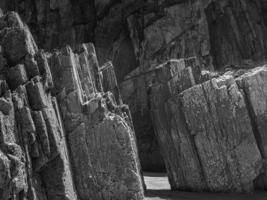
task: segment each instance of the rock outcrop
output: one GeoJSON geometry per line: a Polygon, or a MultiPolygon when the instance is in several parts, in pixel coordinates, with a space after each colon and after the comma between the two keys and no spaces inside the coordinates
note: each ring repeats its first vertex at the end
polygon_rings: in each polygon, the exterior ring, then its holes
{"type": "MultiPolygon", "coordinates": [[[[33,152],[18,168],[28,167],[31,156],[42,159],[42,152],[38,154],[36,148],[42,146],[48,154],[54,152],[53,141],[58,141],[57,137],[46,139],[49,135],[49,125],[43,125],[42,121],[49,124],[48,115],[43,113],[43,109],[48,107],[55,98],[60,102],[58,119],[62,118],[62,128],[69,146],[65,153],[55,150],[56,154],[61,163],[69,163],[68,153],[72,161],[70,169],[62,164],[68,173],[75,173],[75,189],[67,190],[86,198],[92,195],[96,198],[105,191],[98,190],[99,185],[107,191],[114,188],[101,186],[111,184],[108,178],[92,179],[97,182],[91,182],[90,176],[96,168],[92,167],[84,174],[80,168],[90,167],[92,160],[75,160],[77,154],[90,155],[94,161],[99,154],[107,159],[96,161],[102,170],[98,177],[103,177],[107,168],[104,161],[109,160],[103,151],[95,150],[95,154],[91,156],[92,146],[109,137],[103,130],[107,129],[114,133],[110,123],[119,128],[118,135],[128,134],[127,138],[115,140],[113,136],[105,146],[110,149],[119,141],[129,144],[124,151],[137,152],[131,121],[133,119],[142,168],[148,170],[164,170],[165,163],[173,189],[221,191],[251,191],[253,187],[266,188],[266,100],[265,67],[246,72],[248,69],[266,60],[267,32],[266,0],[197,0],[193,1],[177,0],[149,0],[127,1],[109,0],[105,1],[41,0],[37,1],[23,0],[2,0],[0,4],[4,11],[15,10],[19,12],[31,29],[38,46],[50,50],[55,47],[72,46],[49,54],[39,52],[32,36],[16,14],[10,13],[0,19],[1,52],[0,56],[1,84],[1,91],[16,91],[17,99],[26,99],[20,104],[9,103],[9,95],[0,101],[4,121],[12,127],[6,128],[14,134],[6,134],[3,138],[21,146],[15,133],[22,132],[12,124],[16,122],[20,112],[28,114],[24,107],[29,108],[31,117],[23,123],[31,124],[31,118],[34,124],[28,132],[35,132],[38,128],[45,143],[37,146],[34,137],[30,143],[33,152]],[[84,42],[94,42],[99,59],[100,68],[96,59],[95,51],[91,45],[77,45],[84,42]],[[241,70],[218,77],[221,72],[228,68],[241,70]],[[121,105],[122,100],[130,105],[131,115],[126,107],[121,105]],[[80,182],[80,178],[89,181],[87,186],[80,182]],[[220,73],[204,71],[208,69],[217,69],[220,73]],[[73,137],[78,132],[83,141],[73,137]],[[164,158],[164,164],[159,151],[159,145],[164,158]],[[17,90],[25,84],[26,96],[23,89],[17,90]],[[92,130],[95,134],[89,135],[87,130],[92,130]],[[114,70],[110,63],[105,62],[113,60],[114,70]],[[196,59],[181,59],[195,56],[196,59]],[[32,111],[41,111],[41,115],[32,111]],[[158,63],[164,63],[160,68],[158,63]],[[174,58],[179,60],[167,61],[174,58]],[[91,66],[89,71],[86,66],[91,66]]],[[[3,150],[1,162],[4,167],[2,189],[14,177],[8,169],[11,164],[7,151],[3,150]]],[[[139,171],[136,153],[126,155],[126,159],[119,164],[124,167],[133,161],[134,171],[139,171]]],[[[37,181],[36,190],[43,191],[45,184],[39,179],[43,186],[39,186],[37,181]]],[[[112,179],[120,189],[122,179],[112,179]]],[[[138,182],[137,187],[130,185],[131,191],[136,189],[142,193],[138,182]]],[[[129,173],[131,181],[139,178],[129,173]]],[[[51,162],[48,157],[44,163],[51,162]]],[[[112,163],[120,162],[115,158],[112,163]]],[[[21,178],[20,185],[25,185],[21,178]]],[[[65,193],[63,188],[59,194],[65,193]]],[[[114,150],[111,155],[118,153],[114,150]]],[[[112,197],[113,192],[107,193],[112,197]]]]}
{"type": "Polygon", "coordinates": [[[100,69],[93,44],[85,44],[78,46],[74,51],[69,47],[63,48],[59,51],[48,53],[38,49],[29,30],[16,13],[11,12],[6,15],[0,17],[0,138],[0,199],[6,200],[13,199],[20,200],[24,199],[31,200],[81,200],[92,199],[99,200],[122,199],[120,200],[131,199],[139,200],[144,199],[143,192],[143,185],[140,173],[140,165],[137,153],[136,140],[130,113],[128,107],[122,103],[113,67],[112,65],[100,69]]]}
{"type": "Polygon", "coordinates": [[[199,71],[198,66],[184,59],[180,60],[172,60],[154,69],[155,74],[150,96],[151,102],[151,111],[156,134],[165,161],[170,182],[173,189],[194,191],[247,192],[253,191],[256,188],[266,188],[266,130],[264,133],[267,118],[266,117],[266,66],[256,68],[237,77],[230,73],[226,73],[218,77],[212,78],[212,76],[207,77],[202,74],[198,75],[193,71],[199,71]]]}
{"type": "Polygon", "coordinates": [[[143,197],[141,180],[134,134],[131,124],[131,119],[127,107],[117,103],[116,99],[120,98],[119,91],[114,89],[117,87],[112,65],[103,67],[101,73],[98,65],[93,45],[92,44],[79,46],[74,54],[71,49],[67,47],[58,52],[53,53],[49,58],[49,62],[51,67],[51,72],[55,85],[53,93],[57,94],[63,121],[69,146],[70,157],[73,163],[73,171],[77,186],[77,191],[81,199],[142,199],[143,197]],[[106,92],[114,90],[114,97],[112,93],[101,94],[97,91],[103,91],[102,85],[106,92]],[[111,73],[107,74],[106,69],[111,73]]]}
{"type": "Polygon", "coordinates": [[[158,151],[158,146],[155,141],[153,128],[147,105],[147,88],[149,84],[145,86],[146,78],[141,78],[149,68],[165,62],[170,59],[176,58],[197,57],[202,65],[208,69],[214,68],[219,69],[240,67],[245,68],[252,67],[256,64],[266,60],[267,33],[266,0],[239,0],[235,1],[227,0],[196,0],[192,1],[180,0],[135,0],[121,1],[117,0],[93,1],[81,0],[77,1],[71,0],[41,0],[37,1],[25,0],[1,0],[0,7],[5,11],[17,11],[29,26],[39,47],[49,50],[65,46],[67,44],[74,48],[80,43],[94,42],[99,59],[100,65],[112,60],[119,85],[125,86],[123,82],[128,80],[127,75],[131,75],[133,71],[140,70],[139,81],[142,86],[138,84],[133,85],[133,91],[146,87],[136,94],[132,94],[132,89],[123,88],[122,92],[123,100],[129,105],[133,115],[139,149],[141,149],[141,160],[145,169],[162,168],[162,164],[150,165],[144,162],[151,157],[151,164],[155,160],[161,160],[158,151]],[[136,104],[140,105],[137,109],[136,104]]]}

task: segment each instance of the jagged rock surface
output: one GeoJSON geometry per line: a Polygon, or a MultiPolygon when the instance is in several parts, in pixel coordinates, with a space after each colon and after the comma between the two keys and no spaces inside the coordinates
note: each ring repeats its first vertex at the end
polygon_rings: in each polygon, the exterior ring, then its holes
{"type": "MultiPolygon", "coordinates": [[[[266,60],[267,33],[266,0],[239,0],[235,1],[227,0],[196,0],[192,1],[180,0],[145,0],[129,1],[109,0],[105,1],[67,0],[62,1],[54,0],[47,1],[43,0],[38,1],[24,0],[17,1],[13,0],[1,0],[0,6],[4,11],[13,10],[19,12],[30,27],[39,46],[46,49],[58,48],[68,44],[74,47],[81,42],[94,42],[101,65],[112,59],[119,83],[129,79],[125,76],[134,70],[140,68],[140,81],[142,76],[151,66],[155,66],[170,59],[196,56],[204,67],[210,69],[215,68],[220,69],[229,67],[234,68],[238,67],[245,68],[266,60]]],[[[148,158],[152,158],[151,163],[155,160],[160,160],[157,143],[155,142],[154,133],[147,103],[147,84],[141,91],[129,98],[133,93],[125,88],[122,91],[123,100],[130,105],[136,129],[138,145],[141,150],[141,158],[144,168],[150,169],[155,168],[144,162],[148,158]],[[135,103],[142,105],[137,108],[135,103]],[[149,125],[145,127],[143,122],[149,125]]],[[[139,90],[140,86],[136,83],[133,90],[139,90]]],[[[162,168],[162,161],[155,167],[162,168]]],[[[146,82],[146,78],[140,82],[142,86],[146,82]]]]}
{"type": "MultiPolygon", "coordinates": [[[[69,44],[75,47],[77,43],[94,40],[101,64],[113,59],[121,90],[123,100],[130,104],[143,167],[149,169],[162,168],[163,164],[160,160],[159,150],[154,135],[154,128],[158,138],[173,188],[193,190],[239,191],[250,190],[253,179],[256,187],[266,187],[266,178],[264,166],[257,169],[257,159],[266,166],[265,134],[266,124],[265,103],[266,95],[264,77],[264,69],[246,74],[238,82],[239,89],[234,82],[222,84],[220,78],[212,82],[201,83],[218,74],[208,73],[199,75],[199,69],[246,68],[253,66],[257,63],[266,60],[266,0],[243,0],[239,1],[223,0],[198,0],[194,1],[176,0],[119,1],[115,0],[105,1],[59,1],[55,0],[47,1],[43,0],[33,2],[29,0],[14,1],[6,0],[0,2],[0,6],[5,10],[16,10],[21,13],[33,32],[38,44],[47,49],[69,44]],[[214,174],[218,174],[220,169],[226,170],[233,165],[227,158],[232,158],[233,154],[238,154],[240,146],[248,141],[244,137],[252,138],[252,143],[248,144],[255,153],[255,160],[245,157],[250,165],[252,174],[247,174],[239,168],[233,168],[241,177],[242,182],[236,181],[236,174],[226,173],[216,178],[208,172],[211,168],[208,162],[202,165],[209,155],[201,152],[201,144],[208,144],[204,134],[215,134],[217,139],[229,136],[228,128],[233,130],[239,136],[229,147],[227,141],[223,141],[215,147],[214,151],[222,160],[222,165],[215,169],[214,174]],[[189,57],[194,55],[200,60],[200,64],[180,68],[178,73],[167,72],[166,77],[157,77],[155,67],[171,58],[189,57]],[[201,117],[197,122],[214,127],[214,131],[201,129],[204,139],[197,134],[192,136],[191,132],[203,128],[190,123],[192,113],[191,108],[200,109],[196,101],[187,106],[186,94],[191,102],[192,91],[199,93],[199,98],[208,110],[201,107],[201,115],[205,116],[205,122],[201,117]],[[213,107],[218,104],[218,110],[226,111],[234,121],[228,122],[230,126],[225,129],[226,124],[217,121],[226,118],[223,113],[219,112],[213,107]],[[219,102],[217,96],[230,98],[231,102],[219,102]],[[240,120],[246,123],[246,132],[242,127],[238,131],[240,120]],[[156,94],[152,91],[162,91],[165,95],[156,94]],[[235,142],[239,142],[236,149],[231,149],[235,142]],[[169,151],[177,156],[169,158],[169,151]],[[220,106],[225,104],[227,109],[223,110],[220,106]],[[218,150],[217,146],[224,150],[217,154],[218,150]],[[210,186],[216,181],[215,188],[210,186]],[[164,80],[171,76],[171,81],[164,80]],[[203,84],[199,86],[190,87],[196,84],[203,84]],[[175,145],[168,148],[167,144],[175,145]],[[242,117],[236,119],[236,114],[242,117]],[[254,140],[251,134],[251,129],[254,135],[254,140]],[[257,152],[257,147],[260,152],[260,157],[257,152]],[[185,166],[190,166],[189,172],[185,166]],[[152,80],[157,80],[155,85],[152,80]],[[180,145],[175,144],[182,141],[180,145]],[[150,104],[151,95],[153,98],[150,104]]],[[[5,55],[0,55],[0,62],[2,66],[14,65],[5,76],[11,89],[25,83],[28,79],[47,70],[46,65],[38,63],[31,57],[37,46],[30,42],[28,47],[20,41],[32,41],[31,37],[27,36],[27,31],[17,29],[1,33],[6,36],[2,44],[5,55]],[[15,52],[13,48],[14,44],[8,42],[9,38],[16,35],[17,45],[22,50],[15,52]],[[19,65],[25,57],[25,66],[19,65]],[[20,76],[14,79],[13,75],[20,76]]],[[[87,83],[80,87],[87,94],[85,98],[91,99],[94,87],[90,85],[90,78],[80,76],[81,82],[87,83]]],[[[21,27],[22,22],[12,15],[1,21],[0,27],[9,26],[21,27]]],[[[8,113],[10,107],[6,101],[2,99],[3,113],[8,113]]],[[[55,86],[53,95],[64,94],[59,86],[55,86]]],[[[101,91],[97,75],[91,77],[97,84],[96,88],[101,91]]],[[[67,125],[79,124],[74,116],[67,125]]],[[[2,161],[4,167],[9,165],[4,155],[2,161]]],[[[51,81],[46,81],[45,87],[50,87],[51,81]]],[[[118,91],[114,85],[110,85],[111,90],[118,91]]],[[[109,74],[108,65],[103,75],[109,74]]],[[[117,85],[111,77],[110,83],[117,85]]],[[[115,99],[120,99],[117,92],[115,99]]],[[[234,159],[237,163],[243,160],[234,159]]],[[[10,176],[7,169],[6,177],[10,176]]],[[[211,145],[218,144],[213,141],[211,145]]]]}
{"type": "Polygon", "coordinates": [[[118,89],[114,96],[111,94],[100,95],[97,91],[103,91],[102,84],[106,92],[111,91],[117,87],[115,76],[112,65],[108,66],[108,70],[104,65],[99,77],[99,69],[93,45],[81,45],[74,54],[70,48],[64,48],[59,52],[55,52],[50,58],[51,73],[55,84],[55,88],[60,106],[67,139],[69,143],[70,156],[73,163],[73,169],[77,186],[77,190],[80,198],[85,199],[142,199],[143,197],[141,180],[134,134],[131,124],[131,118],[126,114],[128,108],[117,103],[116,99],[120,98],[118,89]],[[106,70],[110,71],[112,75],[106,75],[106,70]]]}
{"type": "MultiPolygon", "coordinates": [[[[195,56],[200,60],[201,67],[221,69],[226,68],[247,68],[266,60],[266,30],[267,21],[266,12],[267,8],[265,0],[239,0],[235,1],[229,0],[196,0],[192,1],[180,0],[144,0],[130,1],[108,0],[104,1],[68,0],[61,1],[55,0],[48,1],[44,0],[37,1],[25,0],[1,0],[0,6],[4,11],[15,10],[19,12],[30,27],[39,46],[49,49],[70,44],[73,48],[78,43],[91,41],[95,42],[101,65],[109,60],[113,61],[123,100],[129,104],[136,132],[141,161],[144,169],[152,170],[164,168],[155,136],[150,113],[150,105],[149,101],[151,80],[149,69],[172,58],[179,58],[195,56]]],[[[36,66],[29,56],[28,61],[32,63],[26,66],[30,68],[36,66]]],[[[5,23],[13,24],[12,18],[5,23]]],[[[24,51],[19,52],[20,56],[24,56],[24,51]]],[[[1,21],[0,26],[4,26],[1,21]]],[[[0,63],[4,60],[0,58],[0,63]]]]}
{"type": "Polygon", "coordinates": [[[156,68],[156,74],[151,91],[151,109],[155,130],[165,161],[170,182],[173,189],[196,191],[250,192],[257,188],[266,188],[266,136],[265,132],[266,114],[266,66],[254,69],[235,79],[233,75],[227,73],[216,78],[206,77],[211,80],[205,81],[205,77],[194,74],[192,68],[198,66],[184,60],[173,60],[156,68]],[[198,82],[195,77],[200,77],[198,82]]]}
{"type": "Polygon", "coordinates": [[[135,136],[128,107],[116,101],[120,96],[112,64],[108,69],[109,73],[103,76],[99,68],[93,44],[78,46],[75,54],[69,47],[48,54],[38,49],[29,30],[16,13],[12,12],[0,17],[0,66],[1,70],[0,81],[0,199],[5,200],[13,199],[20,200],[66,200],[93,199],[97,200],[120,199],[134,199],[139,200],[144,198],[142,180],[140,176],[140,166],[138,158],[135,136]],[[105,93],[101,86],[105,84],[105,93]],[[116,92],[114,97],[111,92],[116,92]]]}

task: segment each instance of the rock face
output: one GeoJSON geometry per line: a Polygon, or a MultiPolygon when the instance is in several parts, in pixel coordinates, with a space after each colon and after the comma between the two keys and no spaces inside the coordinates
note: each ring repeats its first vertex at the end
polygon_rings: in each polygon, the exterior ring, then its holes
{"type": "Polygon", "coordinates": [[[267,188],[266,161],[267,152],[266,149],[266,127],[265,129],[267,119],[266,114],[266,97],[267,93],[266,88],[266,77],[267,73],[266,67],[260,68],[260,67],[253,70],[252,72],[242,75],[238,82],[241,88],[243,89],[247,103],[248,109],[250,113],[251,119],[252,124],[256,140],[262,156],[264,160],[263,165],[264,170],[262,170],[262,174],[257,181],[257,187],[262,188],[267,188]]]}
{"type": "Polygon", "coordinates": [[[156,134],[164,157],[171,186],[174,189],[194,191],[247,192],[252,191],[256,188],[266,188],[266,154],[265,150],[266,146],[265,130],[266,118],[266,66],[254,69],[235,79],[233,75],[227,74],[205,81],[205,77],[194,74],[193,71],[198,66],[184,60],[173,60],[155,68],[155,75],[150,95],[151,103],[151,110],[156,134]],[[200,77],[200,81],[196,81],[196,77],[200,77]]]}
{"type": "Polygon", "coordinates": [[[7,200],[11,199],[44,200],[66,200],[93,199],[98,200],[121,199],[144,199],[142,180],[140,174],[140,164],[138,159],[135,135],[129,110],[127,106],[122,104],[118,88],[113,66],[109,66],[107,73],[99,68],[93,44],[84,44],[76,47],[74,53],[70,47],[66,47],[59,51],[48,53],[38,49],[29,30],[16,13],[11,12],[4,16],[0,17],[0,97],[0,199],[7,200]]]}
{"type": "Polygon", "coordinates": [[[90,44],[78,46],[77,53],[73,53],[71,49],[67,47],[56,53],[50,56],[49,61],[51,68],[51,72],[55,86],[54,91],[57,95],[68,142],[69,146],[70,156],[73,163],[73,169],[77,186],[77,191],[81,199],[142,199],[143,197],[141,180],[134,134],[131,124],[131,118],[127,115],[129,108],[117,103],[116,99],[120,97],[117,90],[114,97],[112,93],[106,93],[104,96],[96,91],[103,91],[102,87],[103,85],[105,90],[115,88],[117,87],[112,64],[107,70],[105,65],[99,75],[99,69],[93,45],[90,44]],[[108,69],[111,75],[106,74],[108,69]]]}
{"type": "Polygon", "coordinates": [[[46,49],[51,49],[68,44],[72,46],[84,42],[95,41],[101,64],[110,60],[114,62],[119,81],[123,80],[124,76],[139,65],[146,64],[144,66],[157,65],[166,61],[170,58],[178,58],[194,56],[199,57],[206,66],[224,67],[225,65],[248,64],[252,62],[263,61],[266,57],[266,26],[267,22],[265,14],[266,4],[265,0],[248,0],[233,2],[229,0],[218,0],[214,1],[204,0],[187,1],[183,0],[153,0],[123,1],[113,0],[88,2],[84,0],[75,1],[71,0],[59,1],[55,0],[32,2],[28,0],[15,1],[2,0],[0,6],[5,11],[16,10],[31,28],[39,46],[46,49]]]}
{"type": "Polygon", "coordinates": [[[160,153],[158,143],[155,136],[154,132],[154,128],[152,125],[152,121],[149,108],[149,86],[148,84],[151,79],[150,73],[145,75],[139,76],[135,76],[135,72],[139,72],[138,67],[132,74],[128,75],[126,80],[121,84],[121,89],[122,99],[128,102],[131,110],[133,121],[134,126],[135,130],[138,134],[136,134],[138,147],[142,169],[149,171],[165,171],[165,166],[162,157],[160,153]]]}
{"type": "Polygon", "coordinates": [[[127,199],[140,200],[144,199],[138,151],[143,169],[161,171],[166,167],[172,189],[194,191],[231,192],[250,192],[257,188],[267,189],[267,138],[266,134],[267,114],[267,66],[249,70],[245,69],[266,60],[266,6],[264,1],[248,0],[241,1],[219,0],[212,1],[206,0],[186,1],[182,0],[144,1],[70,1],[33,1],[25,0],[17,1],[3,0],[0,5],[5,10],[16,10],[21,13],[33,32],[38,45],[48,50],[57,47],[63,47],[50,53],[39,50],[28,28],[14,11],[0,17],[0,198],[4,200],[14,199],[45,200],[96,200],[127,199]],[[223,70],[223,68],[244,69],[223,74],[207,71],[207,69],[223,70]],[[96,47],[90,43],[78,44],[94,40],[96,47]],[[96,51],[100,59],[100,66],[96,56],[96,51]],[[121,102],[129,102],[129,108],[121,102]],[[114,66],[109,60],[114,61],[114,66]]]}
{"type": "MultiPolygon", "coordinates": [[[[41,0],[37,1],[25,0],[1,0],[0,7],[5,11],[17,11],[30,27],[39,47],[49,50],[62,47],[68,44],[75,48],[77,44],[87,42],[94,42],[99,59],[100,65],[112,60],[121,90],[124,102],[130,105],[137,137],[143,168],[147,169],[162,168],[162,160],[157,165],[153,160],[161,160],[157,144],[154,137],[154,133],[149,112],[147,93],[148,87],[147,78],[142,76],[152,66],[156,66],[170,59],[177,58],[197,57],[203,67],[210,69],[214,68],[218,69],[242,67],[247,68],[266,60],[267,34],[266,0],[241,0],[237,1],[225,0],[196,0],[192,1],[180,0],[134,0],[123,1],[115,0],[91,1],[81,0],[77,1],[71,0],[41,0]],[[138,81],[133,80],[134,84],[128,81],[129,76],[136,71],[141,72],[134,77],[139,76],[138,81]],[[151,157],[152,166],[144,161],[151,157]]],[[[7,23],[14,23],[10,19],[7,23]]]]}

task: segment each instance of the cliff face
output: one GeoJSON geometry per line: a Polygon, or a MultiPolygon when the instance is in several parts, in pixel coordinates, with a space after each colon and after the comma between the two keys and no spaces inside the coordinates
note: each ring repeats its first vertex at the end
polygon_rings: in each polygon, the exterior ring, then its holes
{"type": "Polygon", "coordinates": [[[266,80],[267,70],[266,66],[259,67],[240,74],[228,72],[218,77],[207,76],[201,80],[197,81],[193,68],[198,67],[187,60],[173,60],[158,67],[150,72],[155,74],[154,83],[151,88],[150,98],[151,102],[151,112],[156,134],[164,157],[171,186],[174,189],[193,191],[238,192],[248,192],[252,191],[256,188],[266,189],[266,134],[263,130],[267,121],[266,114],[266,80]]]}
{"type": "Polygon", "coordinates": [[[3,11],[14,10],[18,12],[29,26],[40,47],[47,49],[57,48],[68,44],[73,47],[77,44],[84,42],[95,42],[99,57],[100,63],[112,60],[120,71],[119,75],[119,81],[131,70],[146,62],[147,67],[164,62],[169,58],[177,58],[198,56],[207,67],[214,64],[215,68],[240,64],[247,65],[251,62],[263,61],[266,57],[266,18],[265,14],[266,4],[265,0],[255,1],[235,1],[225,0],[221,1],[199,0],[190,1],[178,0],[165,0],[161,1],[153,0],[123,1],[114,0],[100,1],[86,1],[82,0],[76,1],[69,0],[63,1],[54,0],[46,1],[37,1],[23,0],[17,1],[3,0],[0,5],[3,11]]]}
{"type": "Polygon", "coordinates": [[[14,11],[0,17],[0,65],[1,69],[0,86],[0,122],[1,126],[0,137],[0,199],[6,200],[13,199],[20,200],[24,199],[33,200],[62,200],[91,199],[99,200],[116,199],[143,199],[143,189],[133,127],[130,114],[127,106],[122,104],[113,67],[111,64],[100,69],[93,44],[84,44],[79,46],[73,51],[69,46],[50,54],[38,49],[28,28],[14,11]]]}
{"type": "Polygon", "coordinates": [[[121,92],[122,99],[128,104],[131,111],[136,134],[142,167],[148,170],[164,170],[164,164],[160,154],[151,117],[149,96],[153,78],[150,74],[150,69],[173,58],[181,58],[196,57],[201,69],[214,69],[218,70],[242,68],[250,68],[266,60],[267,32],[267,18],[266,14],[267,6],[265,0],[193,0],[189,1],[183,0],[130,0],[126,1],[112,0],[98,0],[92,1],[78,0],[41,0],[37,1],[25,0],[4,0],[0,2],[0,6],[4,11],[15,10],[21,15],[24,21],[28,24],[39,47],[48,50],[64,46],[68,44],[75,49],[77,44],[85,42],[94,42],[100,65],[112,60],[121,92]]]}

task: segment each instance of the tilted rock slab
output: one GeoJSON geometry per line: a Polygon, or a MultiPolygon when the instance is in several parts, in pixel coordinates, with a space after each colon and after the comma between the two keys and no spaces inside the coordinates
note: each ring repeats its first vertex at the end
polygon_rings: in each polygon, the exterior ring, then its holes
{"type": "Polygon", "coordinates": [[[250,112],[251,119],[254,131],[258,146],[261,152],[261,154],[264,160],[262,174],[257,181],[257,187],[262,188],[267,188],[267,164],[266,160],[267,156],[267,131],[266,133],[267,127],[267,66],[262,66],[264,67],[259,67],[254,69],[250,72],[243,75],[237,80],[237,82],[244,92],[247,101],[247,105],[250,112]]]}
{"type": "MultiPolygon", "coordinates": [[[[266,164],[264,152],[264,147],[266,147],[264,129],[266,118],[265,112],[266,92],[266,84],[264,78],[266,74],[266,68],[262,68],[245,74],[236,80],[230,75],[224,75],[199,84],[195,86],[195,76],[191,72],[190,66],[179,65],[176,60],[177,64],[168,65],[164,65],[159,68],[161,78],[157,79],[152,87],[151,100],[152,107],[151,111],[153,118],[154,125],[161,150],[164,156],[168,174],[172,188],[181,190],[198,191],[229,192],[248,192],[257,187],[266,188],[266,164]],[[179,73],[188,78],[176,78],[179,73]],[[183,81],[183,85],[178,82],[182,80],[188,80],[188,82],[183,81]],[[174,66],[174,70],[169,66],[174,66]]],[[[203,80],[201,76],[199,80],[203,80]]]]}
{"type": "Polygon", "coordinates": [[[0,18],[1,25],[0,30],[0,161],[0,200],[14,199],[41,200],[87,200],[134,199],[138,200],[144,199],[142,181],[140,175],[140,168],[130,114],[127,106],[116,103],[114,96],[109,91],[103,92],[102,83],[106,80],[101,77],[93,45],[83,45],[76,49],[74,54],[70,48],[65,48],[61,51],[50,54],[38,49],[28,29],[16,13],[12,12],[0,18]]]}
{"type": "Polygon", "coordinates": [[[46,87],[47,83],[47,79],[43,78],[41,72],[41,66],[37,64],[34,57],[38,50],[28,29],[21,21],[19,17],[16,13],[12,12],[1,18],[0,20],[6,22],[5,26],[1,27],[1,38],[0,42],[1,46],[1,79],[0,118],[1,128],[0,135],[1,139],[0,148],[2,165],[1,172],[4,178],[0,187],[0,198],[4,200],[11,199],[46,200],[48,199],[61,200],[73,200],[77,199],[76,191],[73,182],[65,135],[56,99],[46,87]]]}
{"type": "MultiPolygon", "coordinates": [[[[87,45],[82,45],[78,53],[73,53],[71,49],[67,47],[58,52],[54,53],[50,58],[51,70],[59,103],[67,138],[69,145],[70,156],[73,163],[73,169],[78,195],[81,199],[93,199],[97,200],[116,199],[143,199],[143,190],[142,181],[139,173],[140,167],[138,159],[134,133],[132,127],[130,117],[126,114],[128,108],[117,104],[114,96],[106,96],[97,92],[97,85],[102,88],[102,78],[93,80],[89,77],[96,77],[93,73],[98,73],[98,66],[93,46],[89,44],[87,45]],[[85,62],[92,63],[96,63],[93,65],[85,65],[85,62]],[[89,78],[87,84],[81,80],[89,78]],[[86,86],[91,86],[90,89],[85,90],[86,86]],[[110,112],[112,109],[114,113],[110,112]]],[[[104,79],[103,81],[110,81],[104,79]]]]}
{"type": "Polygon", "coordinates": [[[152,117],[156,135],[159,143],[161,152],[163,156],[172,189],[197,190],[205,189],[205,184],[201,169],[200,164],[197,159],[196,151],[193,147],[190,141],[191,139],[183,118],[179,100],[178,101],[171,96],[195,84],[195,80],[192,71],[192,67],[183,59],[179,60],[171,60],[156,68],[154,72],[155,74],[150,94],[151,110],[151,115],[152,117]],[[165,105],[167,101],[170,104],[165,105]]]}
{"type": "Polygon", "coordinates": [[[249,191],[253,190],[253,181],[258,177],[262,159],[252,129],[248,112],[243,95],[239,91],[237,85],[232,77],[226,77],[225,80],[215,79],[193,87],[185,91],[181,95],[181,100],[186,121],[191,134],[194,138],[194,141],[202,167],[209,191],[249,191]]]}

